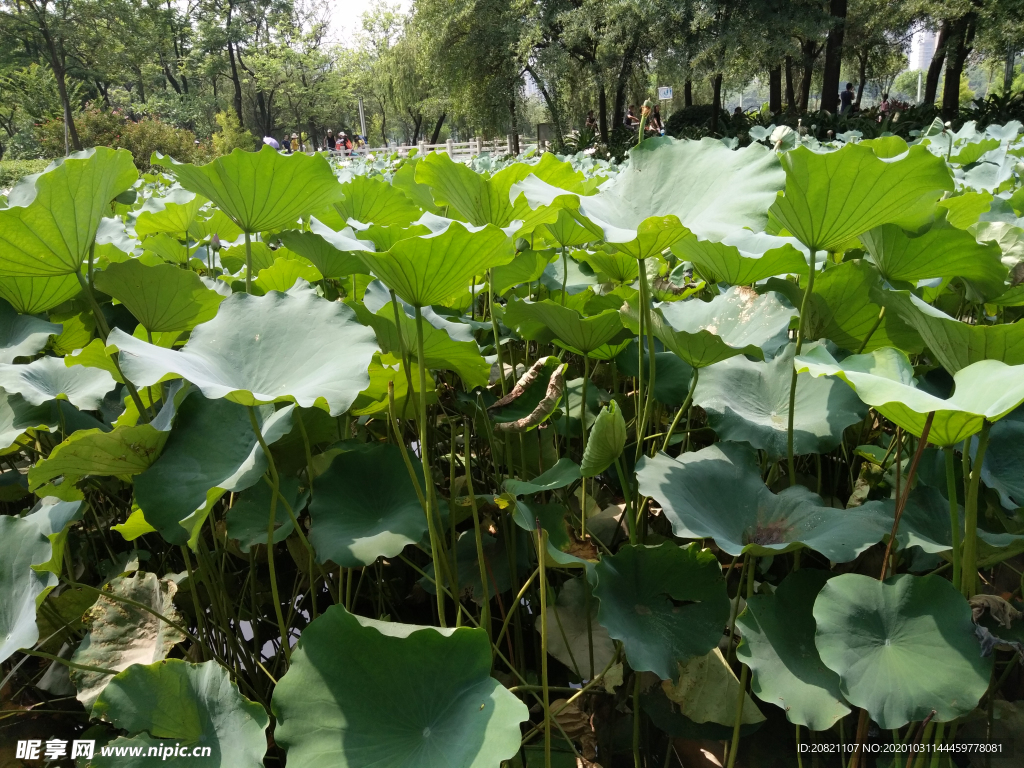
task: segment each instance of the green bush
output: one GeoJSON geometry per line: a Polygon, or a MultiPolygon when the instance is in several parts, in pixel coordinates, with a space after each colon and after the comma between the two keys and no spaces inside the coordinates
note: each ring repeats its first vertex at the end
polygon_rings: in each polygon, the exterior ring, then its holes
{"type": "Polygon", "coordinates": [[[10,160],[0,161],[0,188],[5,189],[10,188],[25,176],[43,171],[50,161],[45,159],[38,159],[26,160],[14,159],[10,160]]]}
{"type": "Polygon", "coordinates": [[[242,127],[235,113],[230,111],[218,112],[215,118],[219,129],[213,136],[213,148],[216,155],[225,155],[237,148],[250,151],[255,148],[256,140],[252,133],[242,127]]]}

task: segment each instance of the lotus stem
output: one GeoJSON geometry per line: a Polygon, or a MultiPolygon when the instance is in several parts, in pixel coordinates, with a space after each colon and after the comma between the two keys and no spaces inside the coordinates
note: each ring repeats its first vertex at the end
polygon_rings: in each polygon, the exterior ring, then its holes
{"type": "MultiPolygon", "coordinates": [[[[409,399],[413,396],[414,388],[409,357],[401,322],[401,312],[398,303],[397,297],[393,289],[389,289],[390,296],[394,314],[396,329],[403,368],[406,376],[408,391],[405,403],[403,405],[403,419],[405,412],[405,407],[408,403],[409,399]]],[[[355,277],[353,274],[353,282],[355,277]]]]}
{"type": "Polygon", "coordinates": [[[640,752],[640,733],[641,711],[640,703],[641,683],[641,672],[634,670],[633,713],[632,747],[634,762],[634,768],[643,768],[640,752]]]}
{"type": "Polygon", "coordinates": [[[693,368],[691,381],[686,398],[671,423],[662,446],[662,452],[666,452],[670,446],[670,441],[674,431],[680,419],[684,412],[686,413],[686,441],[683,448],[684,453],[689,444],[690,415],[692,408],[692,401],[697,383],[699,372],[699,368],[693,368]]]}
{"type": "Polygon", "coordinates": [[[561,249],[563,275],[561,297],[561,306],[565,308],[566,300],[567,276],[567,263],[566,246],[562,244],[561,249]]]}
{"type": "MultiPolygon", "coordinates": [[[[965,522],[965,531],[963,547],[961,591],[968,599],[976,594],[977,570],[977,544],[978,500],[982,468],[992,423],[985,419],[979,437],[976,453],[971,466],[970,480],[966,497],[965,522]]],[[[969,439],[965,446],[965,454],[969,453],[969,439]]]]}
{"type": "Polygon", "coordinates": [[[421,460],[424,476],[424,492],[425,510],[432,555],[435,565],[435,574],[438,585],[435,589],[439,621],[442,627],[447,627],[444,609],[445,604],[443,592],[441,588],[444,556],[435,524],[433,510],[432,474],[427,446],[427,409],[426,374],[421,307],[415,306],[415,315],[417,342],[417,356],[420,391],[419,402],[420,406],[418,423],[421,460]]]}
{"type": "Polygon", "coordinates": [[[548,671],[547,614],[546,616],[547,598],[546,592],[547,586],[545,560],[546,553],[545,538],[545,531],[536,519],[537,534],[535,539],[537,548],[540,602],[541,642],[541,678],[545,727],[544,756],[545,768],[551,768],[551,726],[550,697],[548,671]]]}
{"type": "Polygon", "coordinates": [[[960,518],[957,500],[955,473],[955,459],[953,447],[949,446],[944,449],[947,492],[950,512],[951,540],[952,582],[955,586],[961,583],[961,551],[960,518]]]}
{"type": "Polygon", "coordinates": [[[282,611],[277,582],[275,562],[273,549],[274,545],[273,539],[280,480],[273,457],[261,431],[253,406],[247,407],[253,430],[268,462],[268,470],[271,476],[271,491],[270,509],[267,528],[267,555],[269,575],[276,619],[279,627],[286,665],[290,665],[290,645],[286,626],[282,611]]]}
{"type": "Polygon", "coordinates": [[[246,271],[245,286],[246,294],[251,294],[252,256],[250,234],[247,230],[244,234],[245,249],[246,257],[246,271]]]}
{"type": "MultiPolygon", "coordinates": [[[[645,434],[650,417],[654,396],[656,369],[656,364],[654,338],[651,308],[651,293],[644,260],[638,260],[640,283],[641,316],[643,317],[643,330],[646,330],[649,372],[645,395],[642,420],[642,424],[645,434]]],[[[638,439],[638,458],[642,453],[643,441],[638,439]]],[[[643,335],[640,339],[641,348],[643,345],[643,335]]],[[[641,355],[641,369],[642,367],[642,353],[641,355]]]]}
{"type": "MultiPolygon", "coordinates": [[[[585,456],[587,444],[587,428],[586,424],[587,406],[587,390],[590,372],[589,365],[589,357],[584,353],[584,374],[582,386],[582,396],[580,412],[582,437],[582,451],[585,456]]],[[[581,500],[581,535],[585,540],[586,534],[586,477],[583,477],[581,485],[582,489],[581,500]]]]}
{"type": "Polygon", "coordinates": [[[196,614],[197,628],[199,635],[205,637],[207,644],[199,644],[199,651],[201,658],[205,661],[209,660],[208,645],[212,647],[212,642],[210,642],[210,636],[205,626],[204,613],[199,604],[198,592],[195,588],[196,582],[193,571],[190,557],[186,546],[182,545],[180,548],[184,559],[188,576],[193,607],[196,614]]]}
{"type": "MultiPolygon", "coordinates": [[[[787,450],[789,481],[790,486],[795,486],[796,480],[794,445],[795,403],[798,374],[794,363],[790,386],[787,440],[787,450]]],[[[812,249],[810,253],[808,279],[801,303],[795,350],[795,355],[799,355],[802,349],[807,311],[809,303],[809,298],[812,293],[815,273],[815,267],[816,251],[812,249]]]]}
{"type": "MultiPolygon", "coordinates": [[[[494,313],[493,270],[488,270],[488,306],[497,359],[498,375],[501,389],[503,396],[507,394],[507,388],[503,362],[498,321],[494,313]]],[[[513,366],[513,378],[515,375],[515,371],[513,366]]],[[[507,441],[506,442],[506,451],[508,450],[507,441]]],[[[563,304],[564,302],[564,292],[563,294],[563,304]]]]}
{"type": "Polygon", "coordinates": [[[463,433],[466,480],[466,486],[470,501],[473,516],[475,543],[477,554],[479,572],[482,588],[481,624],[486,630],[489,640],[493,645],[490,611],[490,602],[488,582],[482,539],[481,523],[475,495],[472,477],[472,459],[470,432],[468,424],[464,419],[463,433]]]}
{"type": "MultiPolygon", "coordinates": [[[[733,726],[732,739],[730,745],[727,768],[734,768],[739,745],[742,720],[742,712],[745,699],[746,689],[750,671],[748,666],[743,664],[739,684],[739,690],[733,726]]],[[[745,558],[746,562],[744,567],[747,573],[746,596],[748,600],[752,595],[754,590],[756,563],[752,555],[748,554],[745,558]]]]}
{"type": "Polygon", "coordinates": [[[923,430],[909,468],[902,494],[897,489],[898,497],[894,517],[894,521],[884,554],[880,580],[884,581],[890,568],[890,556],[895,543],[901,518],[909,497],[917,467],[924,449],[928,442],[927,438],[935,415],[934,411],[928,414],[923,430]]]}

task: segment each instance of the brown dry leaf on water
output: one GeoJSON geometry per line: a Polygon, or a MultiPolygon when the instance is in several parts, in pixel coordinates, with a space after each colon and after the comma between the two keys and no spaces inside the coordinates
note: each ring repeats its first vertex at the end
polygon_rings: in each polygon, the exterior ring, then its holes
{"type": "Polygon", "coordinates": [[[596,757],[597,741],[591,718],[577,706],[575,702],[570,703],[565,699],[560,699],[550,703],[551,716],[569,738],[580,744],[584,766],[591,766],[596,765],[592,762],[596,757]]]}
{"type": "Polygon", "coordinates": [[[1024,618],[1024,613],[1014,608],[1011,604],[1001,597],[996,595],[979,594],[970,598],[969,602],[972,610],[972,618],[975,623],[983,616],[986,611],[1003,627],[1011,628],[1012,622],[1024,618]]]}

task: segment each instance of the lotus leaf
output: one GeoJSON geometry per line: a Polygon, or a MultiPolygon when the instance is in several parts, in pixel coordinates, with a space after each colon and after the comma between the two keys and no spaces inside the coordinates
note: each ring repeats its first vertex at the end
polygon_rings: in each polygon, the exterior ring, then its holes
{"type": "Polygon", "coordinates": [[[283,155],[265,145],[260,152],[247,152],[237,149],[202,166],[179,162],[156,153],[151,163],[167,168],[184,187],[209,199],[245,232],[252,233],[292,226],[303,216],[321,209],[343,198],[343,193],[326,160],[320,155],[307,156],[303,154],[283,155]]]}
{"type": "Polygon", "coordinates": [[[212,766],[219,768],[260,768],[266,749],[266,729],[270,721],[264,708],[241,695],[236,684],[231,681],[229,671],[213,660],[198,665],[172,658],[147,665],[133,665],[112,679],[97,699],[92,711],[131,735],[113,740],[109,747],[141,747],[140,756],[126,758],[114,752],[109,758],[99,753],[85,765],[101,768],[108,766],[143,766],[153,761],[147,757],[148,748],[170,741],[185,747],[210,747],[210,755],[202,757],[175,757],[177,764],[193,768],[212,766]]]}
{"type": "MultiPolygon", "coordinates": [[[[328,469],[314,480],[310,514],[312,522],[309,539],[321,563],[331,561],[347,569],[371,564],[379,557],[396,557],[408,545],[421,541],[427,531],[427,520],[399,449],[391,444],[379,444],[360,450],[349,450],[336,456],[328,469]]],[[[423,488],[423,476],[420,466],[416,465],[417,485],[423,488]]]]}
{"type": "Polygon", "coordinates": [[[527,250],[518,254],[510,263],[494,268],[492,272],[492,287],[496,295],[502,295],[511,288],[522,283],[531,283],[537,281],[543,273],[553,255],[551,251],[543,251],[527,250]]]}
{"type": "MultiPolygon", "coordinates": [[[[708,654],[691,658],[679,664],[679,681],[662,680],[661,687],[667,697],[679,707],[680,714],[695,723],[713,723],[734,726],[740,682],[717,647],[708,654]]],[[[740,720],[742,726],[765,722],[765,718],[749,694],[744,691],[740,720]]]]}
{"type": "Polygon", "coordinates": [[[10,364],[18,357],[32,356],[45,347],[50,335],[60,334],[62,330],[60,326],[35,317],[19,314],[15,310],[8,302],[0,300],[0,364],[10,364]]]}
{"type": "Polygon", "coordinates": [[[389,226],[393,225],[406,226],[419,218],[422,212],[420,208],[399,189],[385,182],[364,176],[356,176],[340,186],[345,198],[334,203],[334,207],[345,222],[352,219],[358,222],[389,226]]]}
{"type": "Polygon", "coordinates": [[[890,530],[882,517],[875,509],[837,510],[824,506],[820,497],[802,486],[792,486],[775,495],[762,482],[754,453],[742,445],[718,443],[698,451],[682,454],[675,460],[662,453],[637,463],[637,480],[641,493],[660,501],[676,536],[695,539],[712,538],[721,549],[733,556],[749,553],[762,556],[791,551],[807,546],[835,562],[849,562],[878,541],[890,530]]]}
{"type": "Polygon", "coordinates": [[[272,266],[259,271],[258,277],[253,280],[253,293],[260,294],[265,294],[271,291],[286,292],[298,283],[301,287],[305,287],[322,279],[323,275],[313,266],[297,259],[287,258],[277,258],[272,266]]]}
{"type": "Polygon", "coordinates": [[[25,315],[33,315],[53,309],[79,294],[82,286],[74,273],[59,276],[27,277],[0,276],[0,297],[11,304],[16,311],[25,315]]]}
{"type": "Polygon", "coordinates": [[[567,457],[562,457],[554,466],[530,481],[525,481],[512,478],[505,480],[503,486],[506,492],[518,496],[559,489],[571,485],[582,477],[579,465],[567,457]]]}
{"type": "Polygon", "coordinates": [[[815,646],[815,625],[812,610],[816,597],[829,578],[829,573],[820,570],[802,569],[787,576],[772,594],[751,595],[747,600],[746,609],[737,617],[736,624],[742,637],[736,656],[752,670],[751,689],[761,700],[783,708],[790,722],[808,727],[812,731],[826,730],[851,711],[840,692],[840,677],[823,664],[815,646]]]}
{"type": "MultiPolygon", "coordinates": [[[[257,481],[251,488],[241,494],[227,513],[226,522],[226,531],[229,538],[236,540],[241,551],[247,553],[255,545],[266,545],[272,493],[272,486],[264,477],[264,482],[257,481]]],[[[279,496],[275,514],[274,544],[283,541],[295,530],[292,515],[298,518],[309,494],[300,493],[298,481],[295,477],[282,477],[280,481],[279,496]],[[288,514],[284,504],[291,508],[292,514],[288,514]]]]}
{"type": "Polygon", "coordinates": [[[204,198],[190,191],[180,188],[173,188],[163,197],[156,196],[149,198],[138,212],[134,224],[135,233],[141,238],[160,233],[172,234],[176,236],[189,232],[199,213],[200,208],[207,202],[204,198]]]}
{"type": "Polygon", "coordinates": [[[673,244],[672,249],[676,255],[693,263],[704,277],[734,285],[751,284],[772,276],[788,273],[802,274],[807,268],[807,261],[801,252],[787,239],[774,237],[761,233],[742,232],[739,236],[731,236],[720,242],[699,239],[694,235],[690,235],[673,244]]]}
{"type": "Polygon", "coordinates": [[[980,431],[985,420],[996,421],[1012,411],[1024,401],[1024,365],[1010,366],[996,360],[983,360],[967,366],[954,374],[955,392],[945,400],[916,387],[913,368],[905,352],[891,348],[884,348],[869,354],[851,356],[838,363],[823,346],[815,346],[794,359],[799,372],[807,371],[814,376],[838,376],[852,386],[862,401],[878,410],[884,416],[913,434],[920,436],[929,413],[935,412],[928,439],[931,444],[942,446],[953,445],[980,431]]]}
{"type": "Polygon", "coordinates": [[[99,369],[79,367],[68,368],[61,358],[43,357],[23,365],[0,365],[0,386],[9,393],[21,395],[28,404],[39,405],[57,398],[63,399],[84,410],[98,410],[105,395],[115,387],[116,383],[109,373],[99,369]]]}
{"type": "Polygon", "coordinates": [[[39,638],[36,620],[36,603],[48,588],[56,587],[57,577],[49,571],[37,571],[31,566],[48,561],[51,557],[51,544],[36,522],[2,514],[0,518],[0,593],[4,596],[0,603],[0,660],[5,661],[20,648],[32,647],[39,638]]]}
{"type": "Polygon", "coordinates": [[[613,399],[598,415],[589,434],[581,466],[581,474],[585,477],[592,477],[604,471],[622,454],[627,438],[627,431],[625,421],[620,408],[613,399]]]}
{"type": "Polygon", "coordinates": [[[358,253],[370,249],[363,241],[348,237],[345,233],[337,233],[324,226],[314,218],[311,222],[312,231],[302,232],[295,230],[287,230],[279,234],[280,240],[286,248],[310,261],[324,277],[339,278],[356,273],[369,273],[358,253]]]}
{"type": "Polygon", "coordinates": [[[138,386],[151,386],[167,376],[176,374],[196,385],[208,399],[225,397],[244,406],[288,400],[304,407],[318,406],[336,416],[347,410],[358,394],[370,384],[367,372],[375,347],[372,331],[359,325],[351,308],[339,303],[327,301],[308,290],[288,293],[272,292],[262,297],[236,294],[224,301],[214,319],[197,327],[181,351],[168,350],[138,340],[115,328],[108,338],[108,343],[119,348],[122,372],[138,386]],[[332,355],[321,354],[323,349],[331,349],[332,355]]]}
{"type": "Polygon", "coordinates": [[[679,679],[678,662],[706,654],[719,642],[729,615],[729,602],[719,563],[710,550],[701,550],[696,542],[684,549],[668,541],[656,547],[625,545],[614,555],[605,555],[590,573],[595,595],[600,601],[598,619],[611,638],[622,642],[631,668],[637,671],[651,671],[663,679],[679,679]]]}
{"type": "MultiPolygon", "coordinates": [[[[608,346],[627,340],[631,335],[624,329],[617,309],[609,309],[586,318],[574,309],[562,306],[550,300],[531,302],[511,300],[505,308],[504,323],[518,330],[530,324],[539,324],[548,330],[558,345],[576,354],[590,355],[604,348],[610,353],[620,351],[608,346]]],[[[597,359],[609,359],[607,354],[597,359]]]]}
{"type": "Polygon", "coordinates": [[[971,712],[987,689],[993,661],[981,655],[968,602],[949,582],[935,575],[919,577],[904,573],[882,582],[861,574],[844,574],[829,580],[819,593],[812,612],[816,623],[815,643],[823,663],[841,677],[841,692],[851,705],[864,708],[881,728],[896,729],[911,721],[924,719],[935,709],[934,721],[946,722],[971,712]]]}
{"type": "Polygon", "coordinates": [[[527,708],[490,675],[491,655],[485,632],[474,628],[443,629],[378,621],[353,615],[340,606],[333,606],[304,630],[292,655],[292,665],[274,691],[273,710],[278,722],[274,740],[286,749],[289,763],[296,768],[323,765],[325,761],[340,768],[360,768],[371,762],[380,768],[491,768],[517,754],[521,739],[519,723],[528,717],[527,708]],[[345,656],[336,653],[339,644],[346,648],[345,656]]]}
{"type": "MultiPolygon", "coordinates": [[[[597,622],[598,600],[591,599],[588,606],[587,592],[590,588],[584,577],[565,581],[555,603],[547,607],[547,651],[582,679],[591,679],[609,665],[615,653],[614,645],[605,628],[597,622]],[[593,660],[591,664],[591,647],[593,651],[593,660]]],[[[541,632],[541,621],[535,621],[536,631],[541,632]]]]}
{"type": "Polygon", "coordinates": [[[96,287],[124,304],[149,332],[186,331],[213,318],[224,297],[204,285],[197,274],[168,264],[157,266],[145,266],[138,260],[130,260],[117,264],[113,264],[95,277],[96,287]]]}
{"type": "Polygon", "coordinates": [[[77,274],[94,242],[99,224],[112,199],[130,186],[138,176],[129,151],[98,147],[69,155],[51,164],[43,173],[26,177],[8,194],[7,207],[0,210],[0,244],[3,255],[0,259],[0,275],[16,277],[43,277],[77,274]]]}
{"type": "MultiPolygon", "coordinates": [[[[149,664],[164,659],[176,644],[186,638],[181,632],[147,611],[115,599],[100,596],[87,612],[86,620],[90,630],[72,656],[72,663],[120,672],[134,664],[149,664]]],[[[115,595],[141,603],[178,624],[183,620],[172,602],[178,586],[172,581],[158,578],[156,574],[141,572],[129,577],[118,577],[109,584],[109,591],[115,595]]],[[[89,710],[112,676],[73,667],[70,671],[72,681],[77,689],[77,699],[89,710]]]]}
{"type": "MultiPolygon", "coordinates": [[[[765,450],[772,460],[787,456],[789,404],[795,346],[791,344],[770,362],[753,362],[741,357],[734,357],[711,367],[701,375],[694,393],[694,402],[706,411],[709,426],[724,440],[749,443],[754,449],[765,450]]],[[[806,372],[797,376],[794,430],[794,453],[798,455],[813,453],[827,453],[839,446],[846,428],[864,420],[867,410],[848,386],[835,378],[815,378],[806,372]]]]}
{"type": "Polygon", "coordinates": [[[787,230],[813,251],[835,251],[848,241],[863,233],[888,223],[915,223],[926,215],[943,193],[954,189],[953,178],[944,161],[919,145],[910,148],[906,156],[896,159],[881,159],[870,147],[851,143],[834,152],[818,154],[803,146],[780,156],[786,176],[786,193],[770,207],[772,212],[787,230]]]}

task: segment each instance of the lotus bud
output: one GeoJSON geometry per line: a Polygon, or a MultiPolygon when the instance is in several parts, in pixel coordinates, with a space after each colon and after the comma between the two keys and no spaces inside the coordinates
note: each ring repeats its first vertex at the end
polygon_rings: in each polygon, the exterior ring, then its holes
{"type": "Polygon", "coordinates": [[[222,246],[219,238],[218,234],[214,233],[211,238],[210,245],[215,252],[219,252],[222,246]]]}

